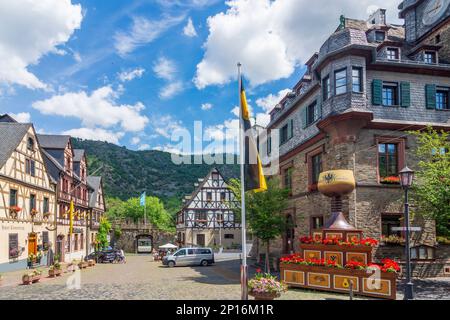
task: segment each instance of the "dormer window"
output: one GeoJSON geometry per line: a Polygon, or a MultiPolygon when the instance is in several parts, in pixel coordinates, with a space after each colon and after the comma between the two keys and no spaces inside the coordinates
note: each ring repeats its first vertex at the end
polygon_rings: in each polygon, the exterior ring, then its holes
{"type": "Polygon", "coordinates": [[[386,51],[386,58],[389,60],[399,60],[399,49],[397,48],[387,48],[386,51]]]}
{"type": "Polygon", "coordinates": [[[375,31],[375,41],[378,42],[384,42],[385,40],[385,32],[383,31],[375,31]]]}
{"type": "Polygon", "coordinates": [[[30,137],[29,137],[27,141],[27,149],[31,151],[35,150],[34,149],[34,139],[30,137]]]}
{"type": "Polygon", "coordinates": [[[424,62],[428,64],[436,64],[437,62],[437,56],[435,51],[425,51],[424,56],[424,62]]]}

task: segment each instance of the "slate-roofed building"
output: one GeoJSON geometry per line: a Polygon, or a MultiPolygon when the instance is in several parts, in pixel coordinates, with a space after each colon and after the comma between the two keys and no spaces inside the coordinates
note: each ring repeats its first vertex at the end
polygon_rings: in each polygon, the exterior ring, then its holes
{"type": "Polygon", "coordinates": [[[49,135],[38,135],[38,139],[44,151],[44,159],[49,171],[50,176],[57,184],[57,222],[56,253],[61,256],[62,261],[70,262],[71,259],[78,259],[87,254],[89,245],[88,224],[85,219],[89,214],[89,189],[87,181],[87,165],[86,156],[84,150],[78,150],[74,149],[69,136],[49,135]],[[70,238],[69,231],[70,220],[68,214],[70,203],[73,200],[75,208],[73,235],[70,238]]]}
{"type": "Polygon", "coordinates": [[[103,182],[102,177],[96,176],[88,176],[87,179],[88,186],[90,187],[89,200],[89,206],[91,211],[89,223],[90,234],[89,250],[94,252],[95,248],[95,241],[96,241],[99,228],[100,220],[106,211],[106,207],[103,188],[103,182]]]}
{"type": "MultiPolygon", "coordinates": [[[[296,226],[287,230],[276,246],[280,254],[298,250],[298,238],[323,227],[330,211],[330,202],[316,190],[320,172],[337,169],[353,169],[357,183],[356,191],[344,198],[344,211],[352,225],[364,230],[366,236],[381,240],[394,236],[402,238],[402,234],[391,229],[402,225],[403,193],[398,183],[392,184],[392,180],[405,165],[416,169],[417,161],[414,155],[416,140],[407,131],[422,129],[429,125],[439,129],[450,130],[450,7],[448,1],[425,0],[419,1],[408,0],[399,5],[400,17],[405,19],[405,25],[394,25],[386,21],[386,10],[379,9],[366,20],[358,20],[341,17],[340,25],[306,64],[308,69],[292,91],[272,110],[268,131],[278,129],[280,134],[279,141],[270,141],[262,148],[270,159],[273,149],[278,147],[280,159],[279,175],[284,186],[291,190],[290,204],[284,215],[296,226]]],[[[433,221],[417,217],[413,225],[422,227],[422,232],[413,234],[413,245],[435,245],[435,226],[433,221]]],[[[431,258],[432,253],[427,253],[421,258],[431,258]]]]}
{"type": "Polygon", "coordinates": [[[32,124],[20,124],[9,116],[2,116],[0,122],[0,271],[23,269],[27,266],[27,257],[31,254],[37,254],[39,250],[47,248],[54,239],[54,234],[53,230],[56,210],[55,201],[55,185],[49,177],[42,150],[37,139],[35,130],[32,124]]]}

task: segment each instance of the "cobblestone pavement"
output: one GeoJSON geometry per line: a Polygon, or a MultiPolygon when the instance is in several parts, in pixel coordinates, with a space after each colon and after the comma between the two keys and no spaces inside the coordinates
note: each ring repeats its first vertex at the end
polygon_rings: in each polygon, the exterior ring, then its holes
{"type": "MultiPolygon", "coordinates": [[[[68,289],[66,283],[74,274],[65,273],[62,277],[55,279],[44,279],[39,283],[27,286],[18,285],[21,273],[6,274],[4,279],[8,279],[0,289],[0,299],[58,300],[63,299],[76,300],[80,299],[93,300],[112,300],[117,299],[138,300],[142,299],[149,300],[182,300],[187,299],[202,300],[206,299],[221,300],[240,299],[239,268],[239,260],[218,261],[215,266],[205,267],[181,267],[171,268],[163,267],[160,262],[153,262],[150,256],[127,256],[127,264],[99,264],[92,268],[80,270],[80,289],[68,289]]],[[[319,300],[337,299],[347,300],[348,296],[344,295],[302,290],[289,290],[281,299],[302,300],[314,299],[319,300]]],[[[444,285],[441,293],[446,293],[444,285]]]]}

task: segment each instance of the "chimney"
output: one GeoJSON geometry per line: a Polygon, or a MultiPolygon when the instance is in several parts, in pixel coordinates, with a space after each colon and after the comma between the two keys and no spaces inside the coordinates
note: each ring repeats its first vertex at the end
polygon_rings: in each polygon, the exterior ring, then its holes
{"type": "Polygon", "coordinates": [[[368,22],[369,23],[375,25],[386,25],[386,9],[384,9],[380,8],[376,11],[369,17],[368,22]]]}

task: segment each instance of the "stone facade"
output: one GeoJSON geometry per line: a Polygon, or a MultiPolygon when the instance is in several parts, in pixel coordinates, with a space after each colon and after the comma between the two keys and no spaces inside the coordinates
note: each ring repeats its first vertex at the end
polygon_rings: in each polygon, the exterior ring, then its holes
{"type": "MultiPolygon", "coordinates": [[[[320,194],[312,181],[312,156],[320,155],[321,171],[344,169],[353,171],[357,185],[355,190],[343,199],[343,211],[349,222],[359,229],[363,230],[366,237],[371,237],[381,240],[383,233],[391,229],[390,220],[396,220],[397,226],[402,226],[403,202],[404,194],[399,184],[385,184],[381,174],[379,148],[385,145],[395,145],[395,171],[389,175],[394,177],[405,165],[417,170],[418,160],[415,156],[416,140],[407,131],[422,129],[429,125],[450,131],[450,110],[439,110],[429,107],[426,88],[431,85],[450,89],[450,65],[445,64],[445,59],[440,59],[434,64],[427,64],[422,60],[418,61],[415,47],[424,44],[409,42],[404,37],[412,32],[408,15],[404,27],[390,25],[381,19],[376,20],[380,24],[350,19],[329,38],[308,64],[308,69],[303,79],[308,79],[305,93],[283,100],[271,113],[270,131],[279,130],[288,123],[293,124],[293,137],[279,146],[280,164],[279,174],[282,182],[287,171],[292,173],[291,197],[285,214],[296,222],[294,230],[286,230],[286,234],[272,244],[272,251],[275,256],[298,250],[299,237],[309,235],[317,221],[325,222],[331,213],[330,199],[320,194]],[[313,101],[320,103],[320,117],[313,122],[307,121],[305,126],[305,118],[313,101]],[[386,104],[384,89],[390,84],[398,87],[393,92],[395,103],[386,104]],[[398,59],[388,61],[386,48],[392,45],[398,49],[398,59]],[[384,43],[375,41],[374,31],[386,32],[384,43]],[[379,91],[375,91],[376,83],[382,83],[381,103],[375,102],[379,91]],[[338,83],[336,72],[345,70],[346,78],[338,83]],[[326,78],[330,79],[328,91],[325,82],[326,78]],[[346,88],[337,92],[336,87],[346,88]]],[[[434,222],[414,214],[412,225],[422,227],[422,232],[412,234],[412,245],[426,244],[433,247],[436,243],[434,222]]],[[[430,38],[439,31],[443,43],[450,43],[447,25],[443,23],[448,18],[444,15],[435,25],[443,24],[438,30],[430,29],[420,36],[430,38]]],[[[434,48],[439,57],[445,57],[447,48],[443,46],[434,48]]],[[[277,148],[276,144],[272,142],[272,148],[277,148]]],[[[412,4],[404,3],[404,8],[412,4]]],[[[264,145],[260,150],[267,150],[264,145]]],[[[381,256],[375,252],[376,258],[381,256]]]]}

